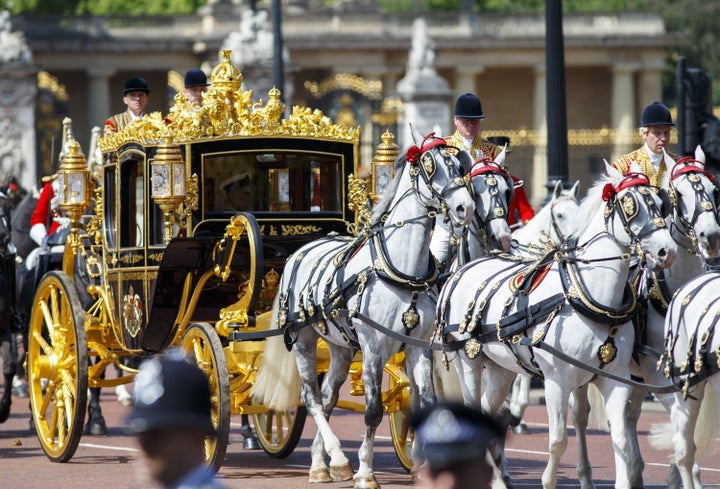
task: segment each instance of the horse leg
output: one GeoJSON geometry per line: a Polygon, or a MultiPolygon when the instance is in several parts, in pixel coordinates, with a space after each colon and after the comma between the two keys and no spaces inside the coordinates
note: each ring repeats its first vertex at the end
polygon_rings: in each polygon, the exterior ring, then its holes
{"type": "Polygon", "coordinates": [[[17,367],[17,351],[14,336],[9,332],[2,335],[0,347],[0,355],[3,365],[4,387],[3,395],[0,399],[0,423],[4,423],[9,418],[12,401],[12,383],[17,367]]]}
{"type": "Polygon", "coordinates": [[[529,432],[526,424],[522,419],[525,410],[529,404],[530,376],[525,374],[518,374],[513,384],[511,392],[510,410],[511,416],[510,424],[513,428],[514,434],[528,434],[529,432]]]}
{"type": "MultiPolygon", "coordinates": [[[[88,403],[88,420],[84,429],[84,434],[87,434],[96,436],[108,434],[106,423],[100,405],[100,387],[89,388],[90,394],[90,399],[88,403]]],[[[105,372],[103,371],[100,378],[105,378],[105,372]]],[[[99,361],[98,356],[95,360],[99,361]]]]}
{"type": "MultiPolygon", "coordinates": [[[[304,328],[299,334],[294,346],[297,367],[302,382],[301,393],[302,400],[308,412],[315,422],[318,432],[311,448],[311,465],[309,475],[310,482],[326,482],[330,480],[349,480],[352,476],[352,469],[347,458],[343,452],[339,440],[331,428],[323,410],[323,405],[320,388],[318,384],[317,365],[317,334],[310,328],[304,328]],[[326,453],[330,458],[330,474],[324,459],[326,453]]],[[[328,343],[328,347],[332,350],[333,346],[328,343]]]]}
{"type": "Polygon", "coordinates": [[[578,457],[577,474],[581,485],[581,489],[594,489],[594,484],[592,480],[592,467],[589,461],[587,439],[587,428],[589,421],[590,406],[588,401],[587,392],[587,384],[574,390],[571,397],[572,419],[575,430],[578,447],[578,457]]]}
{"type": "MultiPolygon", "coordinates": [[[[505,404],[510,389],[517,373],[504,369],[489,359],[485,359],[485,382],[481,398],[481,408],[484,412],[494,416],[505,427],[509,426],[510,416],[510,410],[505,404]]],[[[507,460],[504,450],[504,439],[491,444],[489,450],[502,481],[497,480],[493,487],[502,482],[508,489],[513,487],[510,475],[507,469],[507,460]]],[[[471,377],[477,379],[472,381],[474,383],[481,380],[483,368],[476,365],[477,373],[472,374],[471,377]]],[[[496,480],[498,475],[496,472],[496,480]]]]}
{"type": "Polygon", "coordinates": [[[637,427],[642,408],[642,403],[647,392],[644,388],[631,388],[630,401],[628,405],[626,415],[628,423],[628,447],[629,453],[628,460],[630,464],[629,473],[631,487],[638,489],[644,487],[643,474],[645,464],[640,449],[638,437],[637,427]]]}
{"type": "Polygon", "coordinates": [[[694,461],[696,448],[694,440],[695,427],[704,394],[704,387],[700,386],[693,394],[686,399],[682,399],[682,393],[675,393],[676,403],[670,415],[673,428],[673,446],[674,450],[673,461],[677,467],[684,489],[698,489],[702,486],[697,486],[693,472],[694,461]]]}
{"type": "Polygon", "coordinates": [[[631,429],[628,422],[627,410],[631,395],[631,387],[627,385],[601,377],[595,382],[605,401],[605,405],[615,457],[616,479],[615,485],[616,489],[626,489],[630,488],[628,460],[630,456],[630,441],[627,435],[631,429]]]}
{"type": "Polygon", "coordinates": [[[243,448],[246,450],[256,450],[260,449],[259,442],[250,425],[249,420],[249,415],[245,414],[241,414],[241,427],[240,432],[243,437],[243,448]]]}
{"type": "MultiPolygon", "coordinates": [[[[354,477],[354,489],[379,489],[380,487],[376,480],[373,469],[374,445],[375,432],[383,417],[382,392],[382,378],[384,363],[380,355],[374,352],[363,351],[363,378],[365,389],[366,406],[365,417],[366,433],[358,453],[359,467],[354,477]]],[[[432,382],[430,386],[431,394],[434,398],[432,382]]]]}
{"type": "Polygon", "coordinates": [[[566,423],[568,406],[570,393],[570,389],[562,382],[558,383],[554,378],[545,378],[545,397],[548,416],[548,440],[550,456],[546,467],[542,476],[542,484],[544,489],[555,489],[557,482],[557,477],[559,462],[567,447],[567,432],[566,423]]]}

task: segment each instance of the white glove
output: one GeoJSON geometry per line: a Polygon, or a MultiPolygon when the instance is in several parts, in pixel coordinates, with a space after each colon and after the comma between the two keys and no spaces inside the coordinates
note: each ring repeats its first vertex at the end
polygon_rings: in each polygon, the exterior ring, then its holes
{"type": "Polygon", "coordinates": [[[45,224],[39,223],[32,226],[29,233],[30,237],[40,246],[43,246],[47,238],[47,230],[45,224]]]}

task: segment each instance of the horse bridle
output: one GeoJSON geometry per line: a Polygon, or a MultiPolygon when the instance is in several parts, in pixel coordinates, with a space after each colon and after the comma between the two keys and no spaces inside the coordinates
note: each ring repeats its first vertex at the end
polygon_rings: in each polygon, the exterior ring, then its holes
{"type": "Polygon", "coordinates": [[[447,219],[448,211],[446,200],[447,196],[456,191],[467,187],[466,182],[460,172],[458,161],[448,150],[446,140],[435,137],[433,132],[424,138],[421,147],[413,146],[406,153],[406,159],[410,164],[411,188],[426,208],[432,210],[438,210],[435,200],[439,203],[439,212],[447,219]],[[449,173],[449,183],[439,191],[433,186],[433,178],[437,172],[437,162],[435,157],[430,151],[434,148],[438,148],[438,154],[442,156],[449,173]],[[419,176],[430,192],[431,198],[425,198],[417,186],[419,176]],[[411,161],[407,154],[414,148],[419,151],[418,161],[411,161]],[[426,143],[429,139],[433,140],[426,143]]]}
{"type": "Polygon", "coordinates": [[[474,217],[478,219],[480,229],[487,229],[491,221],[497,219],[506,219],[508,215],[509,204],[512,199],[514,186],[511,178],[508,172],[495,162],[487,157],[474,162],[470,171],[469,177],[471,192],[475,194],[474,187],[472,184],[472,180],[478,177],[483,177],[490,194],[490,205],[486,217],[482,219],[476,206],[474,217]],[[500,197],[500,192],[498,189],[498,178],[502,178],[506,181],[508,188],[505,194],[505,202],[500,197]]]}
{"type": "Polygon", "coordinates": [[[702,212],[711,212],[720,224],[720,218],[717,212],[717,201],[719,189],[715,189],[715,199],[711,199],[705,187],[701,184],[701,180],[699,174],[703,174],[712,182],[714,182],[714,176],[705,170],[700,161],[688,157],[680,159],[672,170],[668,190],[668,195],[671,203],[675,211],[675,219],[673,219],[673,225],[681,231],[681,234],[688,236],[691,241],[693,249],[687,251],[697,252],[697,237],[693,228],[702,212]],[[673,181],[686,174],[688,179],[691,183],[695,194],[695,206],[691,220],[686,219],[679,208],[680,204],[675,186],[673,181]],[[687,162],[687,166],[680,168],[677,166],[687,162]],[[682,229],[678,224],[682,225],[682,229]]]}
{"type": "Polygon", "coordinates": [[[650,186],[648,178],[644,174],[634,173],[629,173],[617,186],[613,187],[614,193],[612,197],[607,199],[607,203],[605,211],[605,224],[606,232],[613,235],[609,230],[610,218],[619,208],[620,212],[618,213],[624,229],[630,238],[629,246],[638,245],[642,238],[658,230],[666,227],[666,223],[661,211],[656,204],[653,198],[654,193],[650,186]],[[645,203],[646,209],[650,215],[646,222],[638,232],[634,232],[630,225],[639,213],[638,194],[645,203]],[[617,195],[624,190],[629,190],[619,199],[617,195]]]}

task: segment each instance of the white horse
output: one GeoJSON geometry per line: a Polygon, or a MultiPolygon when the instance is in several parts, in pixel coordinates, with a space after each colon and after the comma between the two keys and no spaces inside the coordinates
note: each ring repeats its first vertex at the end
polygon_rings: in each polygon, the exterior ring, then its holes
{"type": "Polygon", "coordinates": [[[375,431],[383,416],[381,393],[383,368],[391,356],[405,343],[406,369],[413,392],[413,407],[424,406],[434,402],[429,341],[434,331],[435,283],[438,273],[428,248],[434,215],[449,217],[454,225],[468,225],[474,211],[474,201],[459,170],[459,160],[450,153],[443,139],[428,137],[419,146],[411,146],[395,163],[396,177],[374,210],[371,225],[356,239],[329,236],[302,247],[287,260],[272,313],[272,326],[283,329],[284,344],[275,337],[268,340],[253,395],[263,403],[280,411],[296,406],[298,401],[298,372],[301,379],[301,399],[317,425],[318,431],[311,448],[310,482],[346,480],[352,477],[352,470],[328,421],[355,352],[361,350],[366,406],[365,416],[366,432],[359,454],[359,467],[354,477],[356,488],[379,488],[373,469],[373,447],[375,431]],[[327,343],[330,357],[330,370],[324,378],[321,392],[318,380],[316,349],[320,337],[327,343]],[[326,455],[330,458],[328,471],[326,455]],[[289,356],[286,347],[293,350],[289,356]]]}
{"type": "MultiPolygon", "coordinates": [[[[512,233],[512,253],[527,257],[544,255],[548,248],[557,246],[578,229],[579,200],[578,202],[579,180],[569,189],[564,189],[562,181],[558,181],[548,202],[537,212],[533,218],[512,233]]],[[[531,377],[527,372],[517,376],[511,389],[510,410],[510,423],[515,433],[528,433],[527,427],[522,419],[525,410],[529,404],[529,396],[531,377]]]]}
{"type": "MultiPolygon", "coordinates": [[[[451,262],[448,266],[450,273],[469,261],[484,256],[492,250],[509,251],[511,246],[511,231],[506,219],[508,214],[509,204],[513,197],[514,185],[511,177],[505,165],[506,147],[493,160],[482,158],[469,165],[464,162],[470,160],[470,155],[465,151],[459,151],[458,156],[466,167],[475,202],[475,211],[471,223],[463,228],[453,227],[441,224],[435,226],[430,246],[432,252],[439,262],[451,262]]],[[[433,354],[434,387],[437,397],[441,399],[455,399],[460,397],[459,383],[456,372],[449,365],[453,358],[444,352],[435,350],[433,354]]]]}
{"type": "MultiPolygon", "coordinates": [[[[633,291],[627,288],[631,254],[636,250],[653,266],[667,268],[676,257],[676,247],[660,214],[661,200],[650,188],[648,178],[640,174],[625,176],[606,164],[609,179],[596,184],[583,201],[580,211],[582,226],[561,248],[544,259],[530,262],[521,259],[483,258],[472,262],[457,271],[444,286],[438,302],[437,319],[447,349],[463,351],[456,360],[465,404],[481,407],[485,412],[495,413],[503,403],[515,375],[528,369],[544,377],[548,415],[550,459],[542,477],[543,488],[555,488],[559,461],[567,445],[566,420],[570,392],[593,381],[603,394],[610,419],[616,469],[616,488],[630,488],[627,467],[627,426],[623,414],[631,389],[620,381],[597,375],[593,367],[628,380],[634,333],[630,320],[636,301],[633,291]]],[[[503,453],[498,452],[503,478],[509,480],[503,453]]]]}
{"type": "MultiPolygon", "coordinates": [[[[665,320],[668,304],[675,293],[681,286],[704,271],[706,260],[716,259],[720,250],[720,225],[716,201],[719,190],[713,181],[714,177],[705,171],[705,156],[699,145],[693,158],[682,158],[676,162],[666,154],[665,163],[668,169],[661,185],[661,191],[667,192],[670,213],[666,219],[673,238],[680,249],[677,258],[668,270],[644,270],[639,283],[639,299],[642,305],[636,323],[636,354],[631,366],[631,373],[648,385],[661,386],[669,384],[661,372],[656,369],[663,346],[665,320]]],[[[644,487],[642,475],[644,464],[638,442],[637,425],[641,412],[642,402],[649,390],[645,388],[633,387],[627,414],[630,431],[630,476],[632,487],[644,487]]],[[[659,391],[654,394],[670,413],[674,397],[672,393],[659,391]]],[[[676,470],[673,464],[668,480],[669,487],[679,487],[676,470]]],[[[599,419],[603,418],[602,408],[592,396],[590,404],[599,419]]],[[[579,458],[588,465],[578,468],[579,473],[590,470],[586,453],[579,458]]],[[[579,436],[584,433],[584,426],[578,432],[579,436]]],[[[584,398],[575,402],[587,402],[584,398]]],[[[590,488],[591,484],[583,487],[590,488]]]]}
{"type": "MultiPolygon", "coordinates": [[[[720,272],[714,265],[711,270],[691,280],[680,288],[670,304],[665,320],[665,345],[660,369],[681,389],[672,395],[670,409],[672,428],[671,439],[673,450],[672,461],[677,467],[684,489],[701,489],[699,469],[695,463],[696,451],[700,453],[710,447],[716,448],[715,439],[720,431],[720,418],[718,414],[720,403],[720,337],[717,324],[720,317],[720,272]]],[[[662,438],[664,433],[658,434],[653,426],[653,435],[662,438]]],[[[650,440],[657,446],[663,445],[656,440],[650,440]]]]}

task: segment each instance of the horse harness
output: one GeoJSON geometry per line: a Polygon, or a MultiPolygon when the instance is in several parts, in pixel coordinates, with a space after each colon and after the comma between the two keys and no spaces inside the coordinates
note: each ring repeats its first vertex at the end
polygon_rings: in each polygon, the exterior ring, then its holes
{"type": "MultiPolygon", "coordinates": [[[[631,238],[631,246],[639,250],[639,242],[642,237],[665,225],[653,200],[646,180],[632,174],[617,186],[606,200],[605,219],[605,231],[593,237],[582,245],[578,245],[577,238],[569,238],[561,246],[549,250],[535,261],[504,254],[496,255],[510,264],[479,285],[475,295],[468,305],[461,324],[446,324],[444,308],[438,311],[437,324],[442,329],[445,349],[451,351],[464,350],[470,359],[480,354],[484,342],[499,341],[507,344],[515,354],[519,364],[531,375],[538,377],[542,375],[530,347],[530,363],[520,357],[519,346],[542,348],[581,368],[603,375],[602,368],[614,360],[617,353],[614,338],[620,326],[633,318],[637,309],[636,289],[626,284],[622,306],[612,309],[596,302],[590,295],[578,269],[580,264],[617,260],[630,260],[631,255],[625,255],[591,259],[581,258],[578,254],[600,236],[610,233],[608,229],[610,217],[617,211],[625,230],[631,238]],[[599,369],[580,363],[544,342],[550,325],[566,303],[588,319],[610,325],[607,338],[598,350],[599,369]],[[548,271],[556,262],[563,291],[529,306],[529,295],[546,276],[548,271]],[[509,282],[512,293],[505,302],[499,321],[492,323],[483,322],[487,317],[487,306],[503,284],[509,282]],[[652,218],[636,234],[630,230],[630,223],[639,213],[636,193],[643,199],[652,218]],[[471,334],[469,339],[449,340],[447,335],[454,332],[471,334]],[[544,322],[531,339],[527,335],[527,329],[544,322]],[[633,189],[620,199],[615,198],[616,192],[626,188],[633,189]],[[479,299],[489,283],[493,283],[487,297],[479,299]]],[[[446,286],[456,286],[460,279],[461,269],[446,286]]]]}
{"type": "Polygon", "coordinates": [[[358,238],[345,238],[332,235],[317,241],[312,247],[296,257],[291,269],[288,281],[295,282],[304,256],[315,247],[335,242],[329,250],[312,265],[312,273],[309,274],[298,295],[297,304],[287,290],[280,292],[278,326],[283,332],[285,343],[289,351],[297,338],[299,329],[314,323],[318,324],[321,333],[328,334],[327,322],[336,326],[340,334],[351,347],[359,349],[358,337],[351,320],[356,317],[372,327],[404,343],[427,348],[431,342],[420,340],[409,335],[420,319],[416,305],[421,293],[430,293],[434,290],[439,274],[438,264],[430,255],[425,276],[410,276],[396,269],[389,256],[384,230],[397,228],[413,222],[434,218],[439,212],[446,217],[448,212],[445,196],[458,188],[465,187],[465,182],[458,169],[451,163],[452,156],[447,150],[444,139],[438,139],[422,145],[422,148],[413,147],[407,152],[410,165],[411,187],[399,198],[396,207],[401,200],[414,194],[423,204],[429,212],[401,222],[386,224],[393,209],[390,209],[372,223],[358,238]],[[412,291],[409,307],[402,315],[404,334],[398,333],[376,322],[359,311],[368,284],[371,280],[381,280],[412,291]],[[439,153],[445,160],[453,185],[448,185],[439,193],[430,183],[436,172],[436,162],[428,150],[439,146],[439,153]],[[346,276],[347,266],[361,249],[367,245],[371,255],[372,266],[346,276]],[[421,179],[439,203],[439,210],[433,205],[433,200],[422,200],[418,187],[421,179]],[[323,285],[319,279],[331,265],[332,272],[323,285]],[[417,148],[421,154],[411,158],[412,148],[417,148]],[[357,297],[351,309],[347,306],[351,298],[357,297]],[[419,157],[420,165],[414,164],[419,157]]]}

